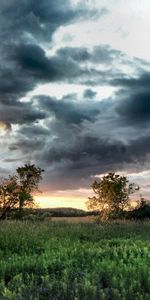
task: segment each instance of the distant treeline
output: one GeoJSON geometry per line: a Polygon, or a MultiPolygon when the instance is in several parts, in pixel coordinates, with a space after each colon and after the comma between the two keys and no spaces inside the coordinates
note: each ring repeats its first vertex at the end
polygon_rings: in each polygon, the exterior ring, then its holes
{"type": "MultiPolygon", "coordinates": [[[[69,207],[65,208],[66,207],[63,207],[59,208],[38,208],[32,209],[28,208],[24,209],[24,213],[21,217],[22,219],[41,220],[50,220],[54,217],[79,217],[94,216],[96,217],[100,215],[100,212],[96,210],[88,211],[83,210],[69,207]]],[[[122,214],[120,215],[120,219],[135,220],[141,220],[150,219],[150,202],[143,201],[138,207],[132,210],[128,211],[122,211],[122,214]]],[[[18,209],[14,209],[8,214],[7,219],[19,219],[20,215],[18,209]]]]}
{"type": "MultiPolygon", "coordinates": [[[[24,208],[23,213],[22,211],[21,219],[41,220],[49,219],[49,220],[53,217],[76,217],[95,216],[99,214],[99,212],[97,211],[87,211],[79,209],[68,207],[69,208],[62,207],[60,208],[24,208]]],[[[7,216],[7,219],[20,219],[20,213],[19,209],[15,208],[11,210],[7,216]]]]}
{"type": "MultiPolygon", "coordinates": [[[[95,216],[99,216],[100,214],[100,212],[96,210],[87,211],[79,209],[68,207],[69,208],[62,207],[60,208],[47,208],[45,209],[39,208],[32,210],[32,214],[33,214],[38,217],[41,218],[45,216],[45,218],[52,217],[76,217],[95,216]]],[[[130,220],[137,220],[150,219],[150,202],[146,201],[143,201],[139,206],[132,210],[128,211],[122,211],[122,215],[120,215],[120,218],[130,220]]]]}
{"type": "Polygon", "coordinates": [[[145,200],[141,201],[141,202],[140,206],[130,211],[126,212],[126,218],[129,219],[141,220],[146,219],[150,219],[150,201],[146,201],[145,200]]]}
{"type": "Polygon", "coordinates": [[[50,213],[52,217],[79,217],[86,216],[97,215],[98,213],[98,211],[87,211],[80,209],[73,208],[69,207],[63,207],[59,208],[45,208],[47,209],[41,208],[42,209],[37,208],[35,211],[36,214],[49,213],[50,213]]]}

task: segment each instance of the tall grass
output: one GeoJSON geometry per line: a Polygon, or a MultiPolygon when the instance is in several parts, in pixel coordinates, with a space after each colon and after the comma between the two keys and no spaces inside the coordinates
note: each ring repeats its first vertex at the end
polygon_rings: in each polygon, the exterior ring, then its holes
{"type": "Polygon", "coordinates": [[[93,223],[81,224],[70,224],[61,222],[25,222],[5,221],[0,223],[0,299],[20,300],[57,299],[79,300],[106,299],[120,300],[125,299],[150,300],[150,295],[150,223],[122,223],[99,225],[93,223]]]}

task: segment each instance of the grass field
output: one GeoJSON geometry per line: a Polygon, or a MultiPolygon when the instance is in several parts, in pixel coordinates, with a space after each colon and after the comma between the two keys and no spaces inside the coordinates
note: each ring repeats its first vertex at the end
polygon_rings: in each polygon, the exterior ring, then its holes
{"type": "Polygon", "coordinates": [[[60,222],[75,223],[77,224],[82,223],[93,223],[94,219],[94,216],[85,216],[83,217],[51,217],[52,222],[53,221],[60,222]]]}
{"type": "Polygon", "coordinates": [[[6,299],[15,300],[32,300],[43,299],[47,300],[51,299],[56,300],[60,299],[77,300],[109,299],[120,300],[150,300],[150,223],[122,223],[99,225],[92,223],[86,223],[46,222],[25,222],[5,221],[0,223],[0,300],[6,299]]]}

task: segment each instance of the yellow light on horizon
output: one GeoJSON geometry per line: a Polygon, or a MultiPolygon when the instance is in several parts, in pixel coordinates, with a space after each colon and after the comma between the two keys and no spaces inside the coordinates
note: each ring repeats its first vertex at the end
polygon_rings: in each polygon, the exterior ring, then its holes
{"type": "Polygon", "coordinates": [[[7,127],[6,124],[1,121],[0,122],[0,130],[6,130],[7,127]]]}
{"type": "Polygon", "coordinates": [[[55,196],[36,196],[34,197],[36,202],[40,208],[48,208],[65,207],[70,207],[75,208],[82,209],[86,210],[87,209],[86,204],[85,205],[86,200],[85,198],[75,197],[56,196],[55,196]]]}
{"type": "Polygon", "coordinates": [[[8,123],[6,123],[2,121],[0,121],[0,135],[5,135],[7,133],[11,130],[11,125],[8,123]]]}

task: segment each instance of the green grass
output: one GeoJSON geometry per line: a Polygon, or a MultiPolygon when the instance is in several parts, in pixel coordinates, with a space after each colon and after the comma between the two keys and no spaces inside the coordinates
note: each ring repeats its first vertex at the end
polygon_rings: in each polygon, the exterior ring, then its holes
{"type": "Polygon", "coordinates": [[[150,300],[150,223],[124,223],[100,225],[94,224],[72,224],[52,222],[25,222],[5,221],[0,223],[0,300],[6,299],[15,300],[36,300],[40,299],[51,300],[65,299],[72,300],[84,299],[91,300],[105,299],[124,300],[150,300]]]}

